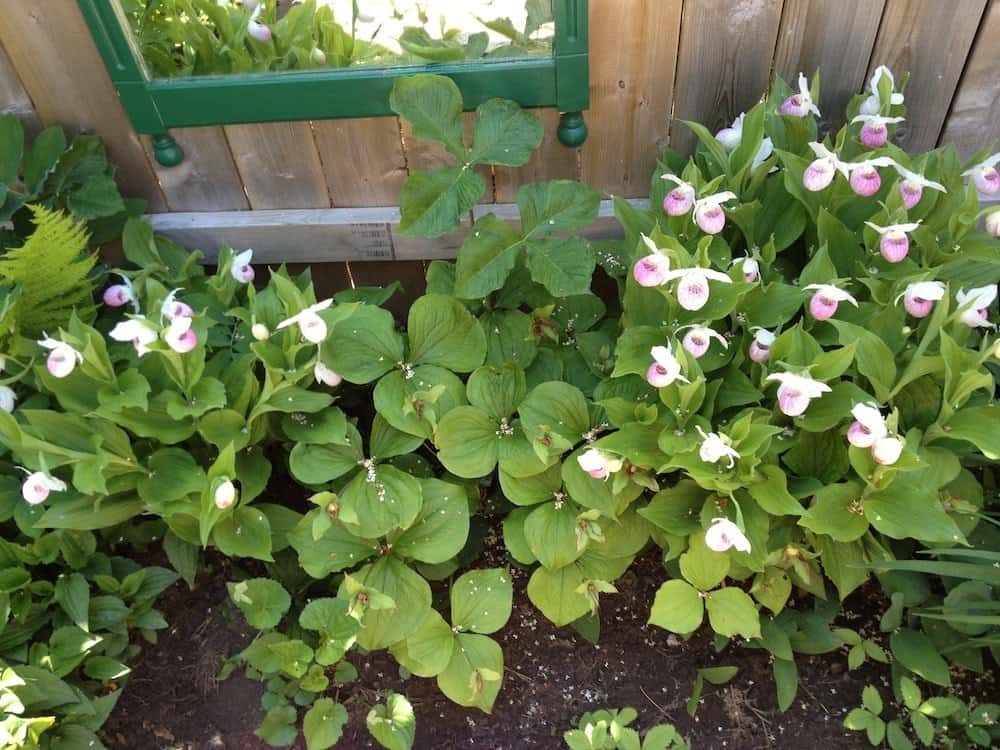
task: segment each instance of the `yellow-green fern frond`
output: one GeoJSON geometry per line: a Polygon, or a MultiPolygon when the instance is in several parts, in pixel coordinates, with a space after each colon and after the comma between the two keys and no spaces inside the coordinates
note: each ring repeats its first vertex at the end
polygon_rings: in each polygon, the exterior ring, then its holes
{"type": "Polygon", "coordinates": [[[21,335],[33,337],[41,334],[42,330],[55,330],[65,325],[75,308],[80,319],[88,319],[93,313],[92,285],[87,278],[96,261],[95,255],[83,254],[89,237],[83,225],[76,223],[66,214],[39,206],[30,206],[34,218],[35,230],[22,247],[10,250],[0,261],[0,284],[9,285],[19,290],[14,316],[16,328],[21,335]]]}

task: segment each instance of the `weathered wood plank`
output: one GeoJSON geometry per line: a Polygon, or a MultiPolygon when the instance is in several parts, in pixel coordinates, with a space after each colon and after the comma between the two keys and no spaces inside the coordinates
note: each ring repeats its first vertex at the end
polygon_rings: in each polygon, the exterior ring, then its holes
{"type": "Polygon", "coordinates": [[[897,128],[895,139],[900,146],[910,150],[925,150],[933,148],[937,142],[983,13],[987,0],[954,0],[948,3],[937,0],[890,0],[887,4],[869,68],[869,76],[878,64],[888,65],[895,73],[911,72],[911,77],[905,92],[908,120],[897,128]]]}
{"type": "Polygon", "coordinates": [[[28,137],[34,138],[42,128],[41,121],[35,109],[30,97],[25,90],[2,45],[0,45],[0,114],[14,114],[21,122],[28,137]]]}
{"type": "Polygon", "coordinates": [[[769,86],[771,68],[783,0],[685,0],[676,79],[674,117],[670,131],[670,146],[683,152],[692,151],[697,138],[680,120],[697,120],[714,132],[756,103],[769,86]]]}
{"type": "Polygon", "coordinates": [[[531,111],[541,119],[544,129],[544,136],[541,146],[534,152],[530,161],[522,167],[494,167],[494,174],[496,201],[500,203],[515,201],[518,188],[527,183],[556,179],[576,179],[579,175],[578,165],[579,153],[577,149],[567,147],[560,143],[557,136],[557,130],[559,123],[559,113],[553,109],[537,109],[531,111]]]}
{"type": "Polygon", "coordinates": [[[144,135],[143,142],[150,160],[157,173],[170,210],[175,211],[221,211],[246,209],[250,207],[239,175],[222,127],[205,127],[173,130],[172,135],[185,152],[185,159],[180,165],[173,167],[162,167],[154,160],[151,139],[144,135]]]}
{"type": "Polygon", "coordinates": [[[381,263],[357,261],[347,263],[354,287],[375,286],[387,286],[397,281],[401,284],[401,288],[384,306],[400,320],[404,320],[410,307],[415,300],[426,291],[426,267],[424,262],[417,260],[413,261],[397,261],[390,263],[381,263]]]}
{"type": "Polygon", "coordinates": [[[116,174],[123,193],[129,196],[146,198],[150,211],[166,210],[166,202],[140,140],[132,129],[76,3],[69,0],[41,3],[18,0],[0,0],[0,40],[10,59],[42,122],[46,125],[60,124],[73,133],[86,129],[101,136],[118,168],[116,174]]]}
{"type": "Polygon", "coordinates": [[[618,2],[599,1],[590,3],[591,65],[591,109],[585,114],[590,134],[581,151],[581,174],[584,181],[603,193],[631,197],[649,195],[649,182],[659,154],[667,142],[678,41],[681,25],[681,0],[622,0],[618,2]]]}
{"type": "Polygon", "coordinates": [[[985,146],[1000,141],[1000,63],[997,56],[997,44],[1000,39],[1000,3],[992,2],[987,10],[977,34],[975,44],[968,60],[949,115],[940,138],[939,144],[954,144],[963,158],[968,158],[985,146]]]}
{"type": "Polygon", "coordinates": [[[407,175],[405,155],[402,146],[399,121],[394,117],[343,120],[313,121],[313,130],[332,204],[337,207],[380,206],[398,205],[400,191],[407,175]]]}
{"type": "Polygon", "coordinates": [[[235,125],[225,126],[225,132],[251,207],[255,209],[273,209],[284,208],[295,209],[329,207],[331,203],[321,162],[314,143],[310,123],[305,121],[293,122],[235,125]]]}
{"type": "Polygon", "coordinates": [[[774,59],[774,71],[794,87],[800,71],[811,77],[815,69],[820,71],[820,98],[818,105],[822,115],[820,127],[829,130],[838,128],[844,121],[846,107],[852,95],[861,91],[867,83],[866,74],[886,0],[785,0],[774,59]]]}

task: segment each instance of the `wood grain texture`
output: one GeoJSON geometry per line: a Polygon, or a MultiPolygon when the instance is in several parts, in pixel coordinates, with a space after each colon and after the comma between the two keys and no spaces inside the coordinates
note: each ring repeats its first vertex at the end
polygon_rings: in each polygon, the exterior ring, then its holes
{"type": "Polygon", "coordinates": [[[23,85],[44,125],[62,124],[71,133],[90,131],[102,137],[117,168],[116,177],[124,195],[146,199],[150,211],[166,210],[166,203],[141,141],[132,129],[76,3],[69,0],[37,3],[18,0],[0,0],[0,40],[23,85]]]}
{"type": "Polygon", "coordinates": [[[392,117],[313,121],[313,131],[330,197],[335,207],[380,206],[393,206],[399,204],[399,193],[407,175],[398,119],[392,117]]]}
{"type": "Polygon", "coordinates": [[[239,175],[222,127],[206,127],[173,130],[171,134],[184,150],[186,159],[174,167],[162,167],[154,160],[151,139],[144,135],[143,142],[152,164],[158,174],[161,186],[171,211],[215,211],[244,210],[250,207],[239,175]]]}
{"type": "Polygon", "coordinates": [[[42,127],[41,121],[35,109],[30,97],[25,90],[16,71],[1,44],[0,46],[0,114],[14,114],[21,122],[28,137],[33,138],[41,131],[42,127]]]}
{"type": "MultiPolygon", "coordinates": [[[[898,73],[909,71],[911,76],[905,92],[908,121],[897,127],[895,141],[906,150],[921,151],[933,148],[937,142],[982,16],[987,0],[953,0],[949,3],[938,0],[888,0],[869,68],[869,76],[877,65],[884,64],[898,73]]],[[[996,68],[994,51],[994,76],[996,68]]]]}
{"type": "Polygon", "coordinates": [[[963,159],[968,158],[987,145],[1000,141],[1000,64],[997,53],[997,44],[1000,39],[1000,2],[993,1],[987,10],[977,34],[975,44],[968,60],[940,139],[940,145],[955,144],[963,159]]]}
{"type": "Polygon", "coordinates": [[[293,122],[235,125],[225,126],[225,132],[252,209],[307,208],[327,207],[331,205],[321,162],[314,143],[310,123],[305,121],[293,122]]]}
{"type": "Polygon", "coordinates": [[[556,179],[578,179],[578,150],[564,146],[558,140],[557,131],[559,123],[559,112],[553,109],[536,109],[531,111],[541,119],[544,129],[544,136],[541,146],[533,153],[529,162],[522,167],[494,167],[494,175],[496,202],[501,203],[514,201],[519,187],[528,183],[556,179]]]}
{"type": "MultiPolygon", "coordinates": [[[[430,140],[418,140],[413,135],[412,128],[405,120],[401,120],[401,133],[408,170],[426,170],[455,165],[457,160],[449,154],[440,143],[430,140]]],[[[491,167],[482,165],[475,168],[478,174],[483,178],[486,188],[479,203],[494,203],[495,199],[493,176],[491,167]]],[[[474,116],[472,112],[463,113],[465,144],[471,145],[474,116]]]]}
{"type": "Polygon", "coordinates": [[[821,130],[834,130],[844,122],[846,107],[851,97],[867,85],[867,70],[886,0],[785,0],[774,59],[774,71],[794,87],[800,71],[811,77],[814,71],[820,70],[820,92],[821,130]]]}
{"type": "Polygon", "coordinates": [[[674,117],[670,132],[670,145],[685,154],[693,150],[697,138],[680,120],[696,120],[713,132],[732,121],[737,115],[753,106],[769,88],[771,68],[783,0],[685,0],[676,79],[674,117]]]}
{"type": "Polygon", "coordinates": [[[603,193],[629,197],[648,195],[650,179],[660,152],[666,146],[672,102],[672,95],[681,19],[681,0],[597,0],[589,4],[591,109],[585,114],[590,134],[581,151],[581,174],[584,181],[603,193]]]}

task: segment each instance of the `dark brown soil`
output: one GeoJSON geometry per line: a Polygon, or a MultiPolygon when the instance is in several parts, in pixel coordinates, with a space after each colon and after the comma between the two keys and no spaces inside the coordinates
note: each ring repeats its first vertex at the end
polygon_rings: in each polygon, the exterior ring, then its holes
{"type": "MultiPolygon", "coordinates": [[[[642,557],[619,584],[620,595],[603,597],[601,640],[595,646],[569,628],[555,628],[532,607],[524,591],[528,574],[514,570],[515,606],[509,623],[498,635],[507,662],[503,687],[492,715],[459,707],[442,696],[433,679],[400,679],[398,666],[387,653],[350,656],[361,676],[337,696],[349,707],[351,718],[338,749],[376,748],[363,723],[369,707],[389,688],[406,694],[414,705],[417,719],[417,749],[432,750],[473,747],[482,750],[565,747],[560,736],[586,710],[632,706],[640,712],[640,727],[670,721],[686,736],[693,748],[785,748],[806,739],[820,747],[866,748],[864,738],[841,728],[844,713],[859,704],[861,688],[868,682],[887,685],[887,674],[867,668],[848,674],[844,653],[798,658],[801,690],[791,710],[779,714],[767,653],[734,648],[717,655],[705,632],[686,642],[658,628],[645,625],[650,604],[663,575],[656,553],[642,557]],[[739,673],[727,686],[707,686],[694,720],[685,711],[697,668],[713,665],[738,665],[739,673]]],[[[230,574],[226,561],[217,559],[212,570],[204,571],[194,592],[179,583],[160,604],[171,626],[154,646],[145,646],[118,707],[105,727],[107,742],[114,750],[188,750],[268,747],[253,734],[263,712],[260,706],[261,685],[236,673],[225,681],[215,681],[223,659],[242,648],[253,635],[227,602],[225,583],[230,574]]],[[[495,545],[488,545],[487,564],[503,564],[495,545]]],[[[864,594],[854,608],[865,608],[865,621],[878,622],[871,606],[864,607],[864,594]]],[[[294,749],[305,750],[301,737],[294,749]]]]}

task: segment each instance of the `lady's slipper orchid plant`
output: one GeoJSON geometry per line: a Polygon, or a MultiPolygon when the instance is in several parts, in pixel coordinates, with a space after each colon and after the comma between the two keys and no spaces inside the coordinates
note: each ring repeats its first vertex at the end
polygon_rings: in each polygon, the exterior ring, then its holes
{"type": "Polygon", "coordinates": [[[316,382],[331,387],[336,387],[342,382],[343,378],[337,373],[321,361],[318,361],[314,367],[314,377],[316,382]]]}
{"type": "Polygon", "coordinates": [[[699,457],[706,463],[716,464],[724,458],[728,458],[727,469],[732,469],[740,458],[740,453],[733,448],[728,437],[720,433],[710,432],[706,434],[700,426],[696,426],[696,430],[702,438],[702,442],[699,448],[699,457]]]}
{"type": "Polygon", "coordinates": [[[942,183],[929,180],[921,175],[895,163],[894,168],[903,179],[899,183],[899,188],[903,203],[907,210],[913,209],[921,200],[924,188],[930,188],[944,193],[948,192],[942,183]]]}
{"type": "Polygon", "coordinates": [[[678,302],[683,309],[690,311],[696,311],[702,309],[710,297],[709,279],[724,283],[732,283],[732,279],[728,275],[710,268],[696,266],[690,268],[673,270],[665,273],[665,281],[678,280],[676,292],[678,302]]]}
{"type": "Polygon", "coordinates": [[[905,100],[903,94],[895,91],[895,82],[894,77],[890,69],[883,65],[879,65],[874,71],[869,83],[870,94],[860,105],[860,113],[864,115],[876,115],[880,113],[884,103],[893,106],[898,106],[903,104],[905,100]],[[879,83],[882,76],[886,76],[890,83],[890,98],[888,103],[882,102],[879,90],[879,83]]]}
{"type": "Polygon", "coordinates": [[[811,400],[820,398],[825,393],[831,392],[831,387],[810,377],[787,372],[769,374],[764,380],[769,381],[775,381],[779,383],[777,394],[779,410],[787,416],[795,417],[800,416],[806,411],[811,400]]]}
{"type": "Polygon", "coordinates": [[[687,214],[694,205],[696,193],[694,186],[673,174],[668,174],[661,175],[661,179],[675,183],[678,186],[670,190],[664,198],[663,209],[669,216],[682,216],[687,214]]]}
{"type": "Polygon", "coordinates": [[[682,370],[680,363],[673,353],[670,344],[652,347],[650,352],[654,362],[647,370],[646,379],[649,384],[657,388],[667,387],[676,381],[690,383],[688,379],[681,374],[682,370]]]}
{"type": "Polygon", "coordinates": [[[737,198],[736,194],[729,191],[725,191],[700,198],[694,203],[694,218],[697,225],[708,234],[718,234],[724,228],[726,217],[721,204],[737,198]]]}
{"type": "Polygon", "coordinates": [[[728,349],[728,342],[724,336],[715,330],[709,327],[700,325],[692,325],[678,329],[678,331],[688,329],[682,340],[682,347],[693,357],[697,359],[703,356],[708,350],[713,338],[719,341],[722,345],[724,349],[728,349]]]}
{"type": "Polygon", "coordinates": [[[49,337],[43,333],[43,338],[37,343],[42,347],[50,351],[46,362],[46,366],[50,374],[57,378],[64,378],[71,374],[78,364],[83,362],[83,354],[68,344],[49,337]]]}
{"type": "Polygon", "coordinates": [[[784,115],[798,117],[803,117],[811,113],[817,117],[820,117],[820,112],[818,108],[814,103],[812,99],[808,80],[804,74],[800,73],[798,79],[798,85],[799,89],[798,93],[790,96],[784,100],[779,109],[780,113],[784,115]]]}
{"type": "Polygon", "coordinates": [[[826,320],[834,316],[840,303],[846,301],[858,308],[858,302],[850,293],[832,284],[810,284],[803,288],[816,291],[810,300],[808,308],[810,315],[817,320],[826,320]]]}
{"type": "Polygon", "coordinates": [[[881,465],[891,465],[896,463],[900,457],[904,447],[903,442],[900,438],[892,436],[887,436],[877,440],[872,447],[872,456],[875,462],[881,465]]]}
{"type": "Polygon", "coordinates": [[[866,225],[880,235],[880,251],[883,258],[890,263],[898,263],[907,257],[910,245],[908,233],[917,229],[920,222],[900,224],[895,224],[883,227],[867,221],[866,225]]]}
{"type": "Polygon", "coordinates": [[[992,211],[986,215],[984,223],[986,231],[995,238],[1000,238],[1000,209],[992,211]]]}
{"type": "Polygon", "coordinates": [[[909,284],[902,294],[896,297],[894,304],[898,304],[899,300],[903,299],[904,307],[908,313],[914,317],[923,318],[931,313],[935,302],[943,299],[946,292],[946,285],[939,281],[923,281],[909,284]]]}
{"type": "Polygon", "coordinates": [[[12,413],[16,405],[16,393],[8,386],[0,386],[0,410],[7,413],[12,413]]]}
{"type": "Polygon", "coordinates": [[[888,430],[884,417],[874,404],[859,403],[853,407],[851,413],[855,420],[848,429],[847,436],[848,442],[855,447],[864,448],[870,448],[879,440],[887,436],[888,430]]]}
{"type": "Polygon", "coordinates": [[[986,196],[992,196],[1000,193],[1000,174],[996,167],[1000,160],[1000,151],[989,157],[982,162],[963,172],[961,176],[970,177],[973,184],[979,193],[986,196]]]}
{"type": "Polygon", "coordinates": [[[26,469],[21,468],[27,475],[21,489],[22,498],[31,505],[38,505],[45,502],[51,492],[66,492],[67,486],[65,482],[42,471],[30,472],[26,469]]]}
{"type": "Polygon", "coordinates": [[[213,494],[213,501],[216,507],[221,510],[227,509],[233,506],[237,498],[237,492],[234,484],[229,478],[224,478],[216,487],[213,494]]]}
{"type": "Polygon", "coordinates": [[[905,118],[899,117],[885,117],[878,115],[859,115],[852,119],[852,124],[862,123],[859,135],[860,142],[868,148],[875,149],[885,145],[888,139],[888,130],[887,125],[903,122],[905,118]]]}
{"type": "Polygon", "coordinates": [[[292,325],[297,325],[303,338],[314,344],[320,344],[325,340],[328,334],[328,327],[326,323],[318,313],[330,307],[333,303],[333,299],[329,298],[308,307],[295,315],[277,324],[277,330],[281,330],[292,325]]]}
{"type": "Polygon", "coordinates": [[[650,253],[637,261],[633,268],[633,276],[637,283],[644,287],[655,287],[666,283],[668,273],[670,269],[670,261],[668,256],[663,253],[649,237],[643,234],[641,238],[645,245],[650,249],[650,253]]]}
{"type": "Polygon", "coordinates": [[[237,282],[244,283],[249,283],[253,281],[255,277],[255,272],[251,264],[253,255],[253,249],[248,249],[234,256],[230,271],[231,275],[237,282]]]}
{"type": "Polygon", "coordinates": [[[740,113],[730,126],[720,129],[714,136],[726,150],[727,152],[731,152],[737,148],[742,142],[743,123],[745,117],[745,113],[740,113]]]}
{"type": "Polygon", "coordinates": [[[956,299],[962,312],[960,312],[959,319],[969,327],[995,327],[988,319],[989,307],[997,298],[997,284],[992,284],[986,286],[974,288],[967,291],[960,289],[956,294],[956,299]]]}
{"type": "Polygon", "coordinates": [[[192,328],[192,317],[183,316],[172,319],[163,333],[164,340],[173,351],[182,354],[192,351],[197,345],[197,337],[195,332],[192,328]]]}
{"type": "Polygon", "coordinates": [[[751,552],[751,544],[742,530],[733,522],[724,518],[714,518],[711,525],[705,534],[705,542],[709,549],[718,552],[724,552],[732,548],[742,552],[751,552]]]}
{"type": "Polygon", "coordinates": [[[754,283],[758,281],[760,277],[760,268],[759,263],[754,257],[746,256],[742,258],[738,258],[733,261],[733,266],[739,266],[745,282],[750,283],[754,283]]]}
{"type": "Polygon", "coordinates": [[[607,480],[611,475],[621,470],[623,463],[621,458],[611,453],[594,448],[590,448],[576,458],[581,469],[594,479],[607,480]]]}
{"type": "Polygon", "coordinates": [[[116,324],[108,334],[113,340],[123,342],[131,342],[140,358],[150,351],[149,345],[159,339],[159,332],[154,324],[141,315],[137,315],[116,324]]]}
{"type": "Polygon", "coordinates": [[[138,312],[138,305],[131,282],[127,277],[121,274],[116,274],[121,278],[122,283],[109,286],[105,290],[102,298],[105,305],[115,308],[121,307],[131,302],[138,312]]]}
{"type": "Polygon", "coordinates": [[[754,333],[754,337],[748,349],[748,356],[753,362],[760,363],[766,362],[770,357],[770,349],[777,337],[777,334],[761,327],[755,327],[751,329],[754,333]]]}
{"type": "Polygon", "coordinates": [[[258,20],[263,10],[263,4],[259,4],[253,11],[248,22],[247,33],[254,39],[260,42],[265,43],[270,42],[273,36],[272,31],[267,25],[263,24],[258,20]]]}
{"type": "Polygon", "coordinates": [[[164,319],[171,321],[178,318],[190,318],[194,316],[194,310],[187,304],[176,299],[177,293],[184,290],[178,288],[172,290],[164,300],[161,306],[161,321],[164,319]]]}
{"type": "Polygon", "coordinates": [[[824,145],[818,142],[809,142],[809,146],[817,158],[807,166],[803,174],[803,183],[806,188],[814,193],[823,190],[831,184],[837,172],[841,173],[845,179],[850,179],[851,171],[851,164],[840,159],[837,154],[831,151],[824,145]]]}
{"type": "Polygon", "coordinates": [[[886,167],[895,166],[895,161],[889,157],[876,157],[876,158],[850,163],[850,176],[849,183],[854,193],[863,197],[869,197],[875,194],[880,190],[882,182],[877,167],[886,167]]]}

